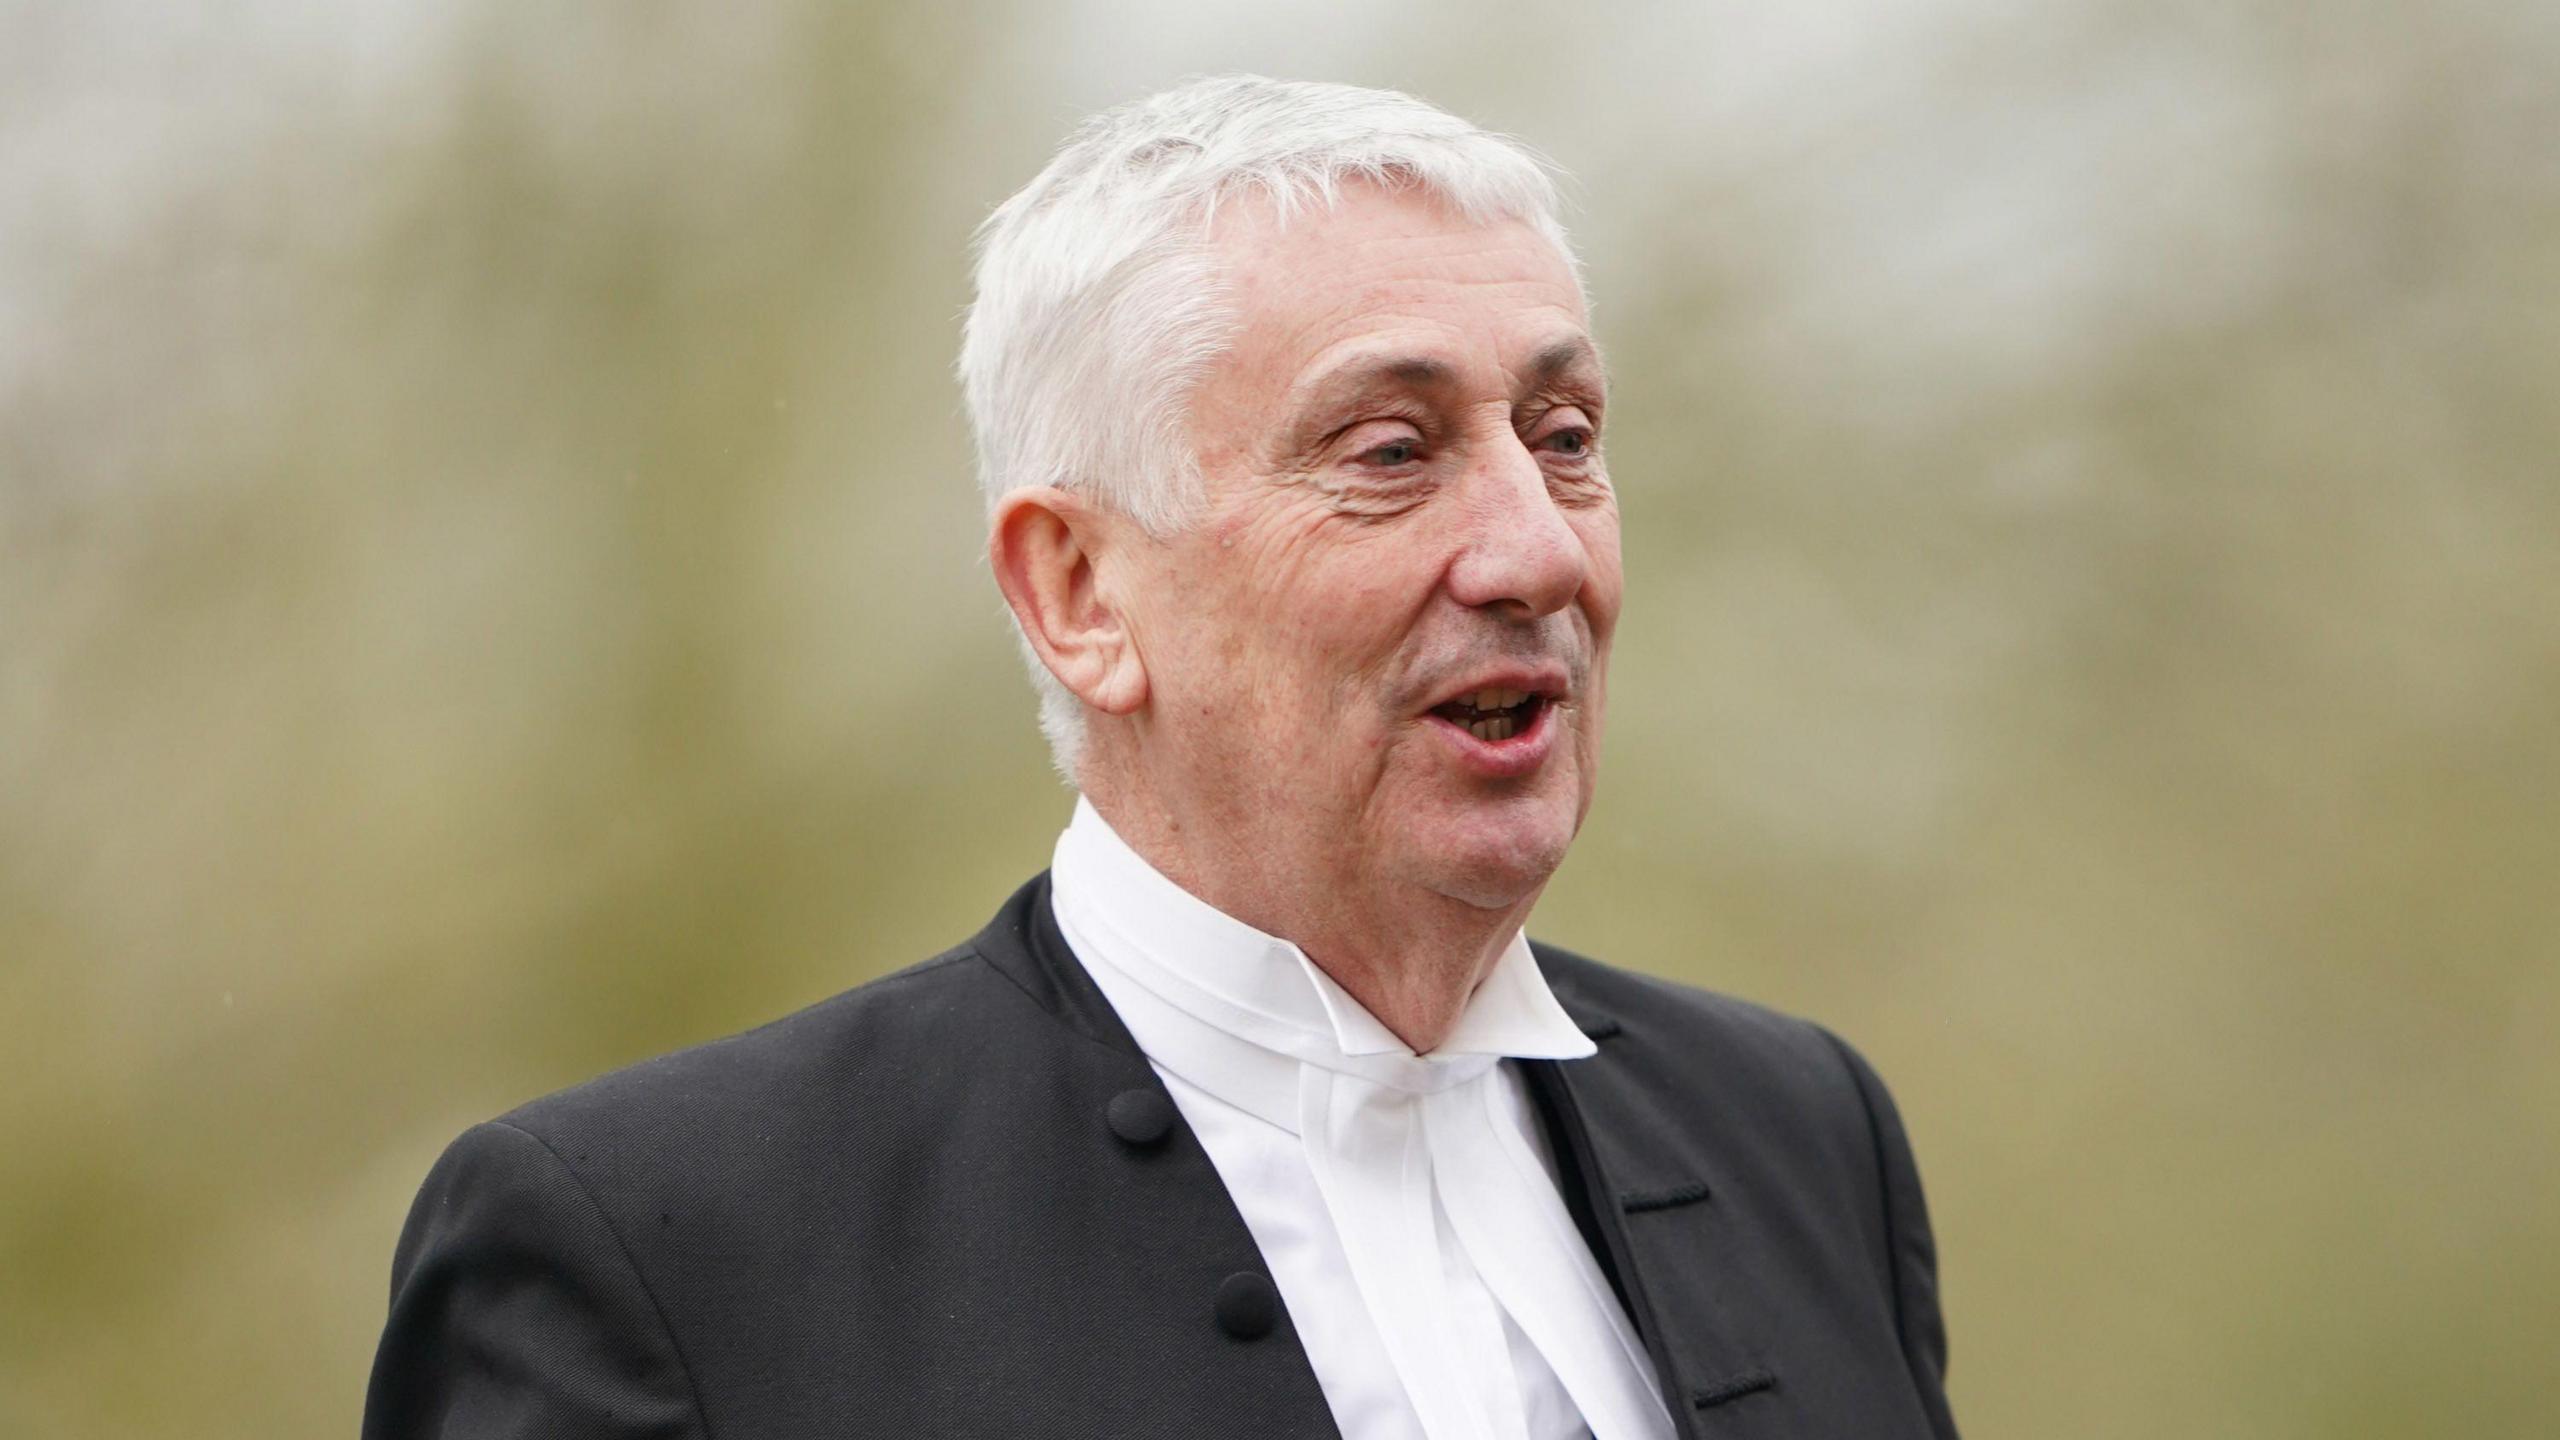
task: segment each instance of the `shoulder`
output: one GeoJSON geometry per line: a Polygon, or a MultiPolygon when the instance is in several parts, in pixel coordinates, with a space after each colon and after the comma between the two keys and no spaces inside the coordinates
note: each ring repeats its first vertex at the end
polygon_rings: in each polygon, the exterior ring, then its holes
{"type": "Polygon", "coordinates": [[[675,1274],[715,1250],[721,1267],[766,1263],[759,1248],[795,1233],[829,1207],[892,1205],[895,1177],[931,1174],[947,1153],[1006,1154],[1040,1069],[1059,1064],[1059,1029],[972,945],[963,945],[753,1029],[629,1065],[520,1105],[465,1132],[446,1149],[417,1200],[394,1274],[429,1273],[434,1255],[473,1255],[504,1234],[547,1255],[580,1249],[624,1257],[651,1288],[682,1287],[675,1274]]]}
{"type": "Polygon", "coordinates": [[[750,1030],[629,1065],[519,1106],[498,1123],[540,1142],[607,1209],[692,1206],[723,1213],[819,1187],[842,1190],[857,1163],[868,1177],[925,1165],[956,1149],[1002,1153],[1069,1077],[1119,1058],[1108,1042],[1038,961],[1046,894],[1044,875],[1019,888],[976,935],[951,949],[750,1030]]]}
{"type": "MultiPolygon", "coordinates": [[[[743,1033],[633,1064],[527,1103],[464,1132],[446,1148],[417,1194],[393,1261],[393,1309],[373,1381],[367,1435],[425,1433],[429,1416],[473,1403],[503,1404],[541,1433],[595,1434],[651,1416],[652,1434],[702,1433],[686,1356],[703,1343],[700,1316],[720,1325],[743,1275],[768,1288],[805,1272],[810,1218],[870,1197],[870,1218],[886,1213],[881,1188],[918,1171],[955,1135],[999,1136],[1036,1080],[1040,1057],[1067,1053],[1040,1002],[985,954],[1003,938],[985,931],[968,943],[743,1033]]],[[[848,1247],[861,1243],[861,1214],[834,1230],[848,1247]]]]}
{"type": "Polygon", "coordinates": [[[616,1219],[694,1213],[748,1223],[815,1194],[841,1197],[893,1175],[952,1172],[956,1157],[1012,1153],[1054,1118],[1062,1094],[1145,1062],[1093,1009],[1051,955],[1045,873],[1017,889],[974,936],[949,950],[742,1033],[640,1061],[515,1107],[457,1143],[575,1186],[616,1219]]]}
{"type": "Polygon", "coordinates": [[[616,1111],[752,1104],[806,1082],[814,1069],[842,1078],[885,1060],[970,1003],[976,956],[965,944],[745,1031],[635,1062],[523,1104],[499,1118],[503,1123],[538,1134],[585,1123],[616,1111]]]}
{"type": "Polygon", "coordinates": [[[929,1111],[934,1091],[967,1083],[963,1057],[984,1057],[991,1047],[1018,1045],[1040,1023],[1037,1009],[969,942],[741,1033],[645,1059],[520,1105],[497,1122],[541,1140],[581,1174],[609,1174],[665,1160],[697,1172],[729,1150],[763,1140],[778,1148],[810,1128],[843,1138],[929,1111]]]}
{"type": "Polygon", "coordinates": [[[1712,1133],[1731,1160],[1772,1176],[1793,1175],[1814,1184],[1863,1190],[1883,1183],[1907,1165],[1907,1139],[1889,1091],[1860,1051],[1824,1025],[1749,1000],[1621,968],[1541,943],[1533,946],[1560,1002],[1600,1041],[1602,1063],[1587,1071],[1584,1088],[1594,1102],[1614,1109],[1633,1133],[1712,1133]]]}

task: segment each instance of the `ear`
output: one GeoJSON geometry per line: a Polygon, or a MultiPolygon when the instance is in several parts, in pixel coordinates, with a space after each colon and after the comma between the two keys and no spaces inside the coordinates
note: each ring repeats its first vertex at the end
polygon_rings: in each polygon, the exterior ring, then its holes
{"type": "Polygon", "coordinates": [[[1124,715],[1135,711],[1147,697],[1147,676],[1129,626],[1104,579],[1114,546],[1123,542],[1129,528],[1115,517],[1068,491],[1052,487],[1028,487],[1000,498],[991,519],[988,554],[991,570],[1025,637],[1048,670],[1085,704],[1107,714],[1124,715]]]}

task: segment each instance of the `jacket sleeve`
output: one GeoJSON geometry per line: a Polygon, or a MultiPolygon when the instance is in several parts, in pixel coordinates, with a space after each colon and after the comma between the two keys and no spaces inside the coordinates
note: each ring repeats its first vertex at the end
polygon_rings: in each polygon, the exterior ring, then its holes
{"type": "Polygon", "coordinates": [[[707,1440],[707,1432],[685,1364],[651,1295],[612,1226],[578,1179],[540,1138],[498,1121],[473,1128],[448,1147],[419,1191],[396,1251],[389,1316],[372,1372],[362,1429],[365,1440],[499,1440],[503,1437],[549,1440],[707,1440]]]}
{"type": "Polygon", "coordinates": [[[1878,1074],[1854,1048],[1825,1030],[1826,1037],[1839,1052],[1857,1088],[1865,1110],[1880,1179],[1882,1218],[1890,1259],[1890,1283],[1904,1357],[1934,1434],[1944,1440],[1956,1440],[1957,1433],[1944,1389],[1949,1348],[1938,1293],[1935,1245],[1915,1159],[1895,1104],[1878,1074]]]}

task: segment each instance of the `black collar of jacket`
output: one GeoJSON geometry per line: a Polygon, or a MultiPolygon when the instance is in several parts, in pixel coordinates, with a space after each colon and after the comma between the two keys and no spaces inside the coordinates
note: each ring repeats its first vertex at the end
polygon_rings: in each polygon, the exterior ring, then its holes
{"type": "MultiPolygon", "coordinates": [[[[1570,952],[1532,941],[1533,954],[1563,1010],[1599,1047],[1598,1055],[1575,1061],[1525,1060],[1520,1063],[1555,1159],[1569,1211],[1646,1345],[1679,1436],[1698,1436],[1701,1412],[1774,1389],[1777,1378],[1767,1363],[1733,1337],[1738,1333],[1713,1273],[1730,1232],[1706,1215],[1673,1215],[1703,1208],[1716,1188],[1702,1170],[1628,1163],[1655,1148],[1635,1125],[1669,1116],[1698,1097],[1663,1092],[1665,1078],[1646,1063],[1664,1040],[1630,1006],[1599,993],[1636,979],[1570,952]]],[[[1100,1043],[1142,1060],[1138,1046],[1063,937],[1050,904],[1049,875],[1045,871],[1019,889],[968,946],[1062,1024],[1100,1043]]],[[[1163,1089],[1150,1069],[1148,1084],[1163,1089]]]]}

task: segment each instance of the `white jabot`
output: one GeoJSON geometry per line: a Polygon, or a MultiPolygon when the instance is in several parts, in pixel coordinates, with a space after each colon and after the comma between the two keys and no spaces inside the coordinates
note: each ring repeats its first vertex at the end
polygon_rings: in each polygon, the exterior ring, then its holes
{"type": "Polygon", "coordinates": [[[1663,1440],[1674,1433],[1644,1350],[1564,1205],[1520,1074],[1504,1057],[1574,1059],[1596,1051],[1549,991],[1524,938],[1516,933],[1440,1048],[1419,1056],[1290,942],[1259,932],[1184,891],[1133,851],[1082,799],[1054,852],[1051,902],[1062,933],[1160,1076],[1217,1169],[1270,1268],[1344,1440],[1663,1440]]]}

